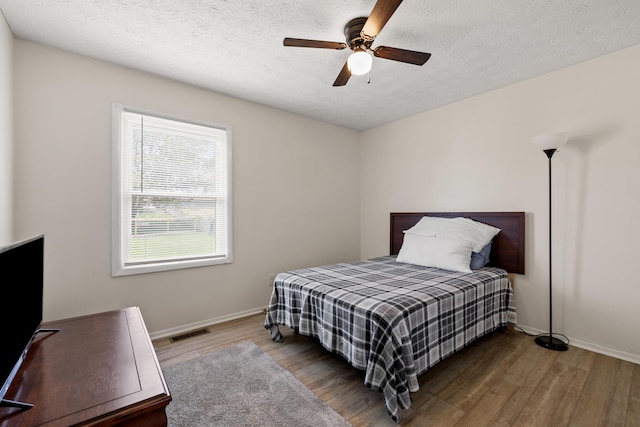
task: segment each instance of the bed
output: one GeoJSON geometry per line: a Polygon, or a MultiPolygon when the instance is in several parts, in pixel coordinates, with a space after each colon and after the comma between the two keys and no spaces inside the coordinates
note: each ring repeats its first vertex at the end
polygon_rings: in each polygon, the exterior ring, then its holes
{"type": "MultiPolygon", "coordinates": [[[[394,421],[399,422],[400,409],[408,409],[411,404],[411,393],[418,390],[418,376],[437,363],[486,335],[516,322],[511,273],[524,274],[524,212],[411,212],[390,214],[390,255],[375,258],[295,270],[279,273],[276,277],[264,324],[275,342],[283,341],[278,326],[287,326],[297,333],[315,338],[328,350],[344,357],[353,367],[364,371],[364,385],[382,393],[387,411],[394,421]],[[454,219],[499,230],[490,240],[486,265],[478,269],[455,271],[407,262],[409,242],[416,238],[411,232],[426,230],[418,227],[425,221],[438,222],[439,218],[454,219]]],[[[445,235],[432,236],[425,233],[429,243],[438,240],[438,245],[451,240],[445,235]]]]}

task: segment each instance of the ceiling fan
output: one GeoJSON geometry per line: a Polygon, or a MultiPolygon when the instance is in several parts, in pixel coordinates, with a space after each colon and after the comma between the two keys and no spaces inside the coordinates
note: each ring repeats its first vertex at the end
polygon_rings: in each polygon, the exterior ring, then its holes
{"type": "Polygon", "coordinates": [[[344,31],[347,43],[293,38],[284,38],[283,46],[331,49],[341,50],[348,47],[353,51],[332,86],[344,86],[352,75],[362,75],[368,73],[371,67],[373,59],[371,53],[376,57],[422,66],[430,57],[430,53],[408,50],[385,46],[381,46],[370,49],[376,37],[402,2],[402,0],[378,0],[369,17],[360,17],[352,19],[346,24],[344,31]]]}

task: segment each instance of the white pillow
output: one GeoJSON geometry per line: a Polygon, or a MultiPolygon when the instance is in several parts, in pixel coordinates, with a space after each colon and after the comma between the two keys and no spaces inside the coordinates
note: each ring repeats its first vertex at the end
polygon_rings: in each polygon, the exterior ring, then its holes
{"type": "Polygon", "coordinates": [[[433,267],[453,271],[471,273],[470,263],[472,248],[471,243],[466,240],[455,238],[428,236],[416,234],[405,234],[403,243],[395,261],[430,267],[433,267]]]}
{"type": "Polygon", "coordinates": [[[454,218],[442,218],[425,216],[415,225],[409,229],[404,231],[406,239],[406,234],[418,234],[428,236],[446,237],[462,239],[470,241],[472,245],[473,252],[479,253],[501,230],[498,228],[467,218],[460,217],[454,218]]]}

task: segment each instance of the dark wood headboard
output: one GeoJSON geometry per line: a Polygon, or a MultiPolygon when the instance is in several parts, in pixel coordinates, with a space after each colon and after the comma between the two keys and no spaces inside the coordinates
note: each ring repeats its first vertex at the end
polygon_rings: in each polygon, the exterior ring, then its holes
{"type": "Polygon", "coordinates": [[[448,218],[465,217],[502,229],[493,240],[489,266],[501,267],[511,273],[525,274],[525,212],[412,212],[410,213],[390,213],[391,222],[390,233],[390,255],[397,255],[402,245],[404,236],[403,231],[408,229],[414,225],[424,216],[443,217],[448,218]]]}

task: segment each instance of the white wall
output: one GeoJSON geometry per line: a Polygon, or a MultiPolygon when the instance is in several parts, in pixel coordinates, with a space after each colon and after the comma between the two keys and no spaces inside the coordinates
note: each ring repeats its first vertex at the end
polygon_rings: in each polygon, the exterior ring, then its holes
{"type": "Polygon", "coordinates": [[[140,306],[150,332],[169,331],[262,310],[269,301],[268,275],[285,270],[360,258],[358,142],[356,132],[161,78],[27,42],[15,40],[16,185],[15,222],[16,239],[39,233],[45,233],[45,321],[129,306],[140,306]],[[111,108],[113,101],[170,115],[232,126],[233,138],[233,216],[234,260],[233,264],[115,278],[110,276],[111,108]]]}
{"type": "Polygon", "coordinates": [[[638,337],[640,289],[637,273],[640,207],[640,78],[640,45],[537,78],[370,130],[361,134],[361,220],[362,256],[366,258],[388,253],[389,211],[526,211],[526,275],[515,276],[516,300],[519,324],[532,332],[548,331],[548,159],[531,145],[531,138],[541,133],[566,130],[571,136],[568,145],[553,157],[553,275],[554,331],[567,335],[573,344],[640,363],[640,341],[638,337]]]}
{"type": "Polygon", "coordinates": [[[13,43],[13,36],[0,10],[0,246],[13,242],[12,224],[13,188],[13,147],[12,124],[13,117],[12,110],[12,91],[13,43]]]}
{"type": "MultiPolygon", "coordinates": [[[[526,211],[527,273],[515,279],[519,325],[537,333],[548,328],[547,158],[530,145],[531,136],[560,129],[571,134],[570,144],[554,157],[554,330],[569,336],[574,344],[640,363],[640,342],[633,327],[640,323],[637,305],[640,295],[634,268],[640,229],[634,225],[639,215],[640,149],[639,92],[640,47],[636,47],[380,127],[361,134],[178,83],[25,42],[13,42],[16,151],[14,225],[15,239],[43,232],[47,235],[45,314],[46,320],[134,305],[141,307],[151,333],[252,312],[265,305],[270,291],[266,284],[267,275],[287,269],[387,254],[390,211],[526,211]],[[112,279],[110,275],[110,103],[117,102],[234,127],[234,210],[235,262],[230,265],[112,279]]],[[[11,38],[0,33],[0,53],[5,57],[11,38]]],[[[0,120],[9,120],[11,106],[0,111],[0,120]]],[[[0,133],[0,150],[7,150],[6,133],[0,133]]],[[[0,186],[12,179],[0,171],[0,186]]],[[[12,80],[0,73],[0,85],[12,80]]],[[[8,103],[4,92],[0,102],[8,103]]]]}

